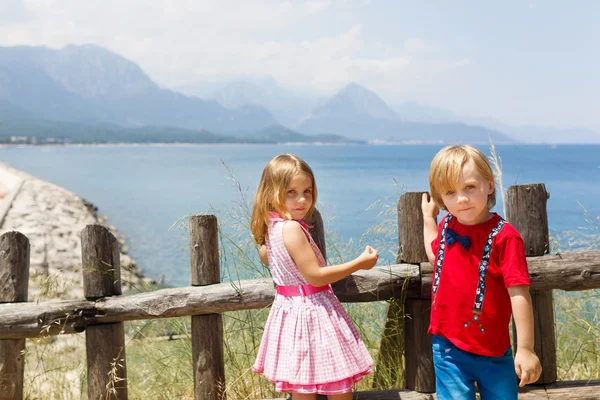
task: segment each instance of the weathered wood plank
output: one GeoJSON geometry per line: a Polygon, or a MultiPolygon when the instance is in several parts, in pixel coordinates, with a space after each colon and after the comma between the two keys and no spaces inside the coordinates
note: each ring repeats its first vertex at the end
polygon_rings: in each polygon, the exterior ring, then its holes
{"type": "Polygon", "coordinates": [[[81,233],[82,253],[82,266],[84,293],[87,300],[92,300],[110,295],[118,295],[122,294],[121,290],[120,267],[120,251],[116,239],[105,226],[98,225],[87,225],[81,233]]]}
{"type": "MultiPolygon", "coordinates": [[[[431,393],[435,391],[435,377],[431,345],[431,336],[427,332],[430,321],[430,313],[431,301],[426,298],[406,298],[404,305],[404,319],[403,324],[405,371],[405,388],[422,393],[431,393]]],[[[425,248],[423,230],[423,217],[421,207],[423,192],[410,192],[402,195],[398,203],[398,230],[400,249],[398,261],[419,264],[428,260],[425,248]]],[[[419,296],[423,290],[421,281],[419,285],[419,296]]],[[[394,322],[389,315],[388,320],[394,322]]]]}
{"type": "MultiPolygon", "coordinates": [[[[552,255],[533,257],[527,257],[532,290],[546,290],[555,289],[569,291],[580,291],[600,288],[600,251],[594,251],[559,253],[552,255]]],[[[424,267],[422,279],[431,282],[431,268],[426,269],[424,267]]]]}
{"type": "MultiPolygon", "coordinates": [[[[88,394],[88,399],[117,399],[128,400],[126,358],[124,328],[123,321],[115,323],[91,326],[86,329],[86,343],[88,394]]],[[[84,292],[84,296],[88,300],[121,294],[120,269],[120,256],[119,245],[116,239],[106,227],[94,224],[86,226],[81,233],[84,292]]]]}
{"type": "Polygon", "coordinates": [[[39,303],[24,303],[20,304],[14,303],[0,304],[0,338],[34,338],[47,335],[51,336],[63,333],[76,333],[83,332],[87,325],[87,320],[83,315],[84,311],[89,316],[96,316],[96,305],[95,301],[77,300],[62,300],[39,303]]]}
{"type": "Polygon", "coordinates": [[[381,301],[400,296],[405,289],[407,297],[418,297],[419,293],[419,266],[411,264],[396,264],[387,266],[378,267],[365,271],[359,271],[333,284],[332,287],[339,300],[343,302],[362,302],[381,301]]]}
{"type": "Polygon", "coordinates": [[[94,326],[90,326],[86,331],[86,347],[88,391],[88,399],[128,399],[127,387],[126,354],[124,342],[124,325],[121,321],[117,323],[105,324],[94,326]],[[115,390],[113,393],[111,389],[115,390]]]}
{"type": "MultiPolygon", "coordinates": [[[[81,332],[89,325],[130,320],[165,318],[215,313],[248,309],[260,309],[268,306],[272,303],[275,293],[272,278],[238,281],[205,286],[164,289],[127,296],[109,297],[95,301],[77,300],[65,300],[40,303],[0,304],[0,338],[38,337],[42,333],[46,335],[81,332]]],[[[364,271],[360,271],[335,285],[335,290],[341,301],[373,301],[389,299],[393,293],[400,294],[405,278],[414,283],[413,287],[417,291],[418,266],[404,264],[364,271]]]]}
{"type": "MultiPolygon", "coordinates": [[[[199,400],[225,400],[225,381],[223,343],[223,327],[221,314],[215,313],[206,315],[192,315],[192,354],[194,386],[194,399],[199,400]]],[[[220,282],[219,250],[218,245],[218,225],[216,215],[197,215],[189,218],[190,274],[192,286],[205,286],[220,282]]]]}
{"type": "MultiPolygon", "coordinates": [[[[29,240],[21,233],[12,231],[4,234],[0,237],[0,302],[15,302],[18,306],[18,302],[27,302],[28,296],[30,249],[29,240]]],[[[24,365],[25,358],[23,354],[26,344],[25,338],[0,340],[0,399],[23,399],[24,365]]]]}
{"type": "Polygon", "coordinates": [[[568,291],[579,291],[600,288],[600,251],[588,251],[586,252],[558,253],[554,255],[538,257],[527,257],[531,282],[531,289],[536,290],[545,290],[556,289],[568,291]]]}
{"type": "MultiPolygon", "coordinates": [[[[367,391],[355,392],[353,396],[353,400],[429,400],[438,399],[434,394],[424,394],[408,390],[396,389],[391,390],[387,390],[367,391]]],[[[265,400],[280,400],[284,399],[291,400],[291,397],[282,397],[280,398],[262,399],[265,400]]]]}
{"type": "Polygon", "coordinates": [[[310,221],[308,221],[309,225],[313,226],[313,229],[310,229],[309,232],[311,236],[317,245],[324,259],[327,260],[326,242],[325,237],[325,232],[323,220],[321,214],[316,208],[313,212],[312,217],[310,221]]]}
{"type": "MultiPolygon", "coordinates": [[[[67,300],[38,303],[12,303],[0,304],[0,339],[39,337],[41,333],[51,335],[81,332],[89,325],[108,322],[188,316],[268,307],[273,300],[275,292],[271,278],[226,282],[208,286],[165,289],[126,296],[117,296],[90,301],[82,300],[67,300]]],[[[533,288],[572,290],[584,290],[600,288],[600,250],[539,257],[528,257],[533,288]]],[[[369,271],[360,271],[334,285],[334,290],[342,302],[362,302],[386,300],[400,293],[406,278],[409,296],[419,297],[419,266],[408,264],[396,264],[388,267],[375,268],[369,271]]]]}
{"type": "Polygon", "coordinates": [[[600,399],[600,380],[584,381],[578,380],[580,381],[563,381],[545,385],[549,400],[561,400],[565,399],[574,400],[582,399],[589,400],[595,400],[600,399]]]}
{"type": "Polygon", "coordinates": [[[517,229],[524,240],[526,256],[540,256],[549,253],[548,219],[547,216],[547,202],[549,195],[543,183],[533,184],[513,185],[508,188],[506,199],[506,219],[517,229]]]}
{"type": "Polygon", "coordinates": [[[375,366],[375,373],[372,387],[375,389],[384,389],[388,387],[400,387],[404,386],[404,372],[401,366],[404,361],[404,301],[401,297],[388,301],[388,308],[385,326],[381,339],[380,349],[375,366]]]}
{"type": "Polygon", "coordinates": [[[519,393],[518,398],[521,400],[548,400],[548,395],[544,386],[533,385],[529,385],[524,388],[519,388],[519,393]]]}
{"type": "MultiPolygon", "coordinates": [[[[520,233],[524,241],[526,256],[543,256],[549,252],[549,239],[548,220],[546,208],[546,204],[549,197],[544,184],[511,185],[507,192],[506,204],[507,218],[520,233]]],[[[555,382],[557,378],[556,345],[555,334],[553,297],[552,290],[532,290],[531,294],[534,319],[535,337],[534,349],[540,360],[542,367],[542,374],[536,383],[545,384],[555,382]]],[[[516,329],[513,324],[513,335],[517,337],[516,329]]],[[[515,351],[518,344],[514,343],[515,351]]]]}
{"type": "Polygon", "coordinates": [[[409,299],[406,303],[406,307],[405,311],[406,315],[404,327],[405,331],[405,362],[406,388],[423,393],[433,393],[435,390],[435,375],[433,362],[432,345],[431,335],[427,333],[430,321],[430,316],[431,302],[428,300],[415,299],[413,300],[409,299]]]}
{"type": "Polygon", "coordinates": [[[402,195],[399,200],[397,205],[399,250],[397,262],[412,263],[419,263],[427,260],[427,255],[425,249],[423,231],[423,217],[421,209],[421,204],[423,192],[410,192],[402,195]]]}
{"type": "MultiPolygon", "coordinates": [[[[596,400],[600,399],[600,380],[592,381],[564,381],[546,385],[542,385],[528,386],[524,388],[519,388],[519,400],[596,400]]],[[[354,393],[353,400],[437,400],[436,393],[429,394],[419,393],[414,391],[394,389],[393,390],[373,391],[363,391],[354,393]]],[[[290,397],[279,397],[281,398],[263,399],[264,400],[273,400],[290,399],[290,397]]]]}
{"type": "Polygon", "coordinates": [[[28,297],[29,266],[30,248],[29,241],[22,233],[11,231],[3,234],[0,238],[0,303],[13,302],[26,302],[28,297]]]}

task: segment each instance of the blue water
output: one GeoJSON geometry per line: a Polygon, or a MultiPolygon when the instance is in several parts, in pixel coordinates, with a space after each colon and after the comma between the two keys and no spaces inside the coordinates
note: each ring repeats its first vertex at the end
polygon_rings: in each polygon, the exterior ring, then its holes
{"type": "MultiPolygon", "coordinates": [[[[43,179],[64,187],[97,205],[100,213],[109,217],[109,222],[125,235],[132,254],[146,275],[173,285],[187,285],[189,280],[189,265],[185,232],[169,228],[182,217],[215,208],[218,213],[237,207],[241,197],[229,175],[233,174],[251,201],[263,167],[275,155],[285,152],[296,153],[310,164],[316,176],[319,192],[319,207],[341,240],[358,240],[364,231],[378,222],[377,215],[381,208],[364,211],[377,200],[395,208],[395,202],[401,192],[428,190],[428,170],[431,159],[442,146],[375,146],[359,145],[325,146],[303,145],[181,145],[177,146],[125,146],[0,148],[0,160],[43,179]]],[[[548,202],[548,211],[551,234],[589,226],[579,201],[594,218],[600,214],[600,146],[498,146],[497,150],[503,162],[503,179],[505,188],[513,184],[544,183],[551,196],[548,202]]],[[[502,213],[500,196],[495,210],[502,213]]],[[[485,153],[489,155],[489,148],[481,147],[485,153]]]]}

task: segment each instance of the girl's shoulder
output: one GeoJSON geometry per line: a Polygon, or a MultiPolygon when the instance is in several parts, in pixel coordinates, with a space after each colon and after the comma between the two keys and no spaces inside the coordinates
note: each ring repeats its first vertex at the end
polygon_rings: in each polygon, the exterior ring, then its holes
{"type": "Polygon", "coordinates": [[[282,231],[284,242],[294,241],[299,240],[306,240],[306,231],[298,221],[292,220],[286,220],[282,222],[282,231]]]}

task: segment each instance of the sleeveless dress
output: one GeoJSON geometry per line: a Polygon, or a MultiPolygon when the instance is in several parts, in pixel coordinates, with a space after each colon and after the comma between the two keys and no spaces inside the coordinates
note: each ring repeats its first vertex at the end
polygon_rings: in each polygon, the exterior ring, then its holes
{"type": "MultiPolygon", "coordinates": [[[[351,392],[354,384],[371,372],[373,361],[349,316],[331,289],[304,296],[287,296],[276,294],[267,320],[255,363],[252,368],[253,372],[262,373],[269,380],[275,383],[277,392],[336,394],[351,392]]],[[[282,232],[284,224],[291,223],[273,212],[266,244],[269,264],[275,285],[290,286],[306,285],[307,281],[303,277],[284,245],[282,232]]],[[[305,226],[301,224],[321,267],[327,267],[326,262],[305,226]]]]}

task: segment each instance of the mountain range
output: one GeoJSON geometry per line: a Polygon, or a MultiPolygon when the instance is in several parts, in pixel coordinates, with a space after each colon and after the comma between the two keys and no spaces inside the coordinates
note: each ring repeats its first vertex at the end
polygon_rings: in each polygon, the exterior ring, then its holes
{"type": "Polygon", "coordinates": [[[537,127],[513,127],[493,121],[457,117],[449,111],[410,103],[390,107],[375,93],[355,83],[350,83],[330,98],[294,94],[282,88],[272,78],[239,80],[220,83],[196,83],[169,89],[162,88],[150,79],[138,65],[117,54],[96,45],[68,46],[59,50],[42,47],[0,47],[0,122],[0,136],[25,134],[47,138],[48,132],[61,133],[68,141],[173,141],[312,142],[339,142],[366,141],[374,143],[490,143],[541,142],[565,137],[590,142],[600,142],[600,135],[592,131],[572,130],[563,135],[564,131],[537,127]],[[94,134],[85,134],[86,129],[94,134]]]}
{"type": "Polygon", "coordinates": [[[147,126],[171,126],[195,130],[201,129],[225,133],[243,130],[261,129],[277,123],[269,111],[261,107],[245,106],[234,109],[227,109],[215,101],[186,96],[174,91],[160,88],[135,64],[114,53],[94,45],[68,46],[60,50],[53,50],[43,47],[0,47],[0,110],[9,110],[17,116],[35,117],[40,119],[86,123],[113,123],[124,127],[147,126]]]}

